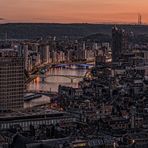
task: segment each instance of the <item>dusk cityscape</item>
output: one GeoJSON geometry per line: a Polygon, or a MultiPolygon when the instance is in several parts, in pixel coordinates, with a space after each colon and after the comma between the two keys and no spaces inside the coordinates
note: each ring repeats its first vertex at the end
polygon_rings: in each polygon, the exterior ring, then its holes
{"type": "Polygon", "coordinates": [[[148,9],[148,4],[147,0],[57,0],[4,0],[0,2],[0,148],[148,148],[148,9]]]}

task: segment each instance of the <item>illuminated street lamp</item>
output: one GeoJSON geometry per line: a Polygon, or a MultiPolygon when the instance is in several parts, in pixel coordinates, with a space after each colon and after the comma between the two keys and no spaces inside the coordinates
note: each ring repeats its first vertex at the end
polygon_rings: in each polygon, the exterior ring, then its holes
{"type": "Polygon", "coordinates": [[[133,145],[135,142],[134,138],[132,141],[133,145]]]}

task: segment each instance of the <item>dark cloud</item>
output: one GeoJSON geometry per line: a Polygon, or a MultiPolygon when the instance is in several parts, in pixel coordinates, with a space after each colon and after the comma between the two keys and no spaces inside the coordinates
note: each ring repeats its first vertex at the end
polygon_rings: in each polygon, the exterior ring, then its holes
{"type": "Polygon", "coordinates": [[[0,18],[0,21],[5,20],[5,18],[0,18]]]}

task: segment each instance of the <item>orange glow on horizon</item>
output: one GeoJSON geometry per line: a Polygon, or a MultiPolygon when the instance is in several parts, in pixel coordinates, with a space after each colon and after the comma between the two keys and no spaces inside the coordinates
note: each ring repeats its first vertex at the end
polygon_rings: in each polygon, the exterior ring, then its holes
{"type": "Polygon", "coordinates": [[[142,13],[142,19],[144,23],[148,23],[148,1],[146,0],[3,0],[5,1],[0,1],[0,21],[1,23],[6,22],[40,22],[55,23],[59,22],[64,23],[93,23],[110,22],[137,23],[137,17],[138,13],[142,13]]]}

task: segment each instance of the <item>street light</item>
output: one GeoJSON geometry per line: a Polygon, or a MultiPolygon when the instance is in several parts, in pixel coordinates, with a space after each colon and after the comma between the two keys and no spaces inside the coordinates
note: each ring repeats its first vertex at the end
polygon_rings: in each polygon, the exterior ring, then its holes
{"type": "Polygon", "coordinates": [[[135,142],[134,138],[132,141],[133,145],[135,142]]]}

